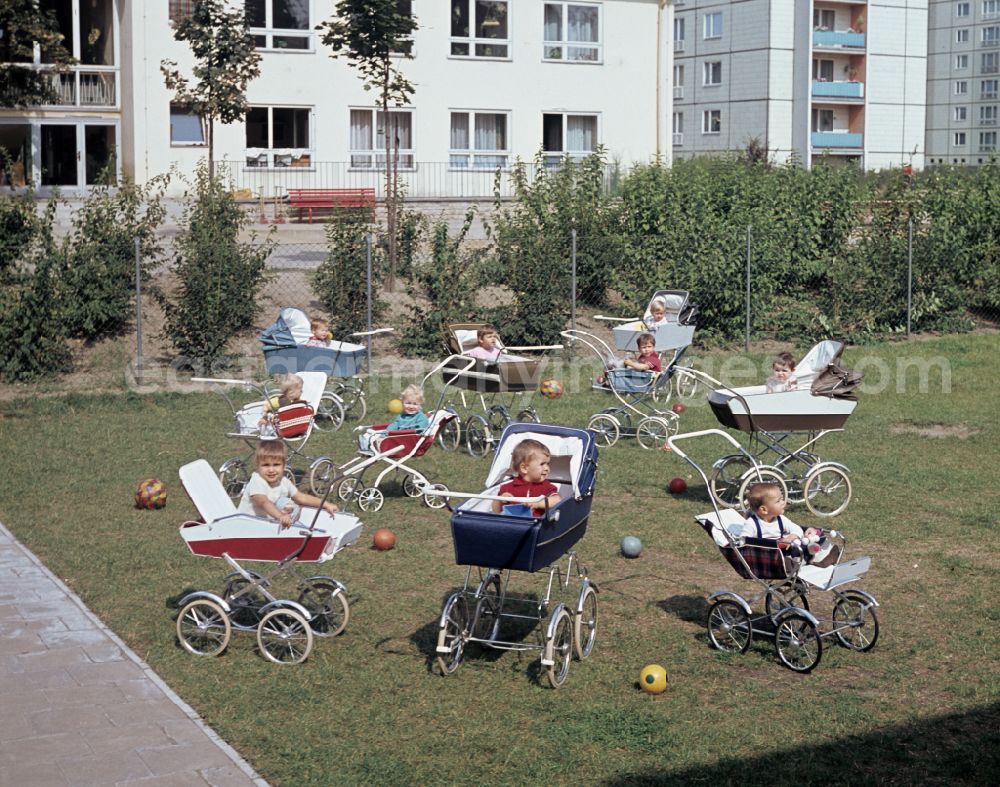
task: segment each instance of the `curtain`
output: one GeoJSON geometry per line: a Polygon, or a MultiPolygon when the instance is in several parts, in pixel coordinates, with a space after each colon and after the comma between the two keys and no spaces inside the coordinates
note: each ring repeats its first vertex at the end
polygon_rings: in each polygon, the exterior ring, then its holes
{"type": "Polygon", "coordinates": [[[373,145],[372,112],[369,110],[351,110],[350,139],[350,144],[351,150],[371,150],[373,145]]]}
{"type": "Polygon", "coordinates": [[[571,152],[589,152],[594,150],[596,141],[596,117],[576,116],[567,116],[567,142],[566,151],[571,152]]]}
{"type": "Polygon", "coordinates": [[[545,41],[558,42],[562,40],[562,10],[561,6],[552,4],[546,4],[544,8],[544,18],[543,35],[545,41]]]}
{"type": "Polygon", "coordinates": [[[477,114],[475,120],[475,149],[480,150],[506,150],[506,116],[501,114],[477,114]]]}
{"type": "Polygon", "coordinates": [[[470,146],[468,122],[468,113],[451,113],[450,140],[450,148],[453,150],[468,150],[470,146]]]}
{"type": "Polygon", "coordinates": [[[567,40],[573,42],[598,43],[598,9],[593,6],[571,6],[568,9],[567,40]]]}

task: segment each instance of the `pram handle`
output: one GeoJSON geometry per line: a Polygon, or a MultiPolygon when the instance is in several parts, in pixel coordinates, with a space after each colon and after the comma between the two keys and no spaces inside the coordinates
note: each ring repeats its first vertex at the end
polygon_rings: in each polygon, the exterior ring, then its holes
{"type": "Polygon", "coordinates": [[[368,331],[355,332],[348,334],[348,336],[355,337],[373,336],[378,334],[394,332],[394,329],[390,327],[375,329],[368,331]]]}
{"type": "Polygon", "coordinates": [[[560,344],[555,345],[533,346],[506,346],[502,349],[506,351],[535,351],[548,350],[563,349],[564,345],[560,344]]]}
{"type": "Polygon", "coordinates": [[[689,457],[681,450],[676,446],[676,442],[686,439],[711,435],[717,435],[729,441],[736,449],[745,454],[747,453],[740,443],[727,432],[717,429],[703,430],[673,435],[667,438],[667,443],[672,451],[681,458],[690,461],[689,457]]]}
{"type": "Polygon", "coordinates": [[[595,315],[593,319],[602,321],[613,322],[620,322],[624,323],[628,322],[641,321],[641,318],[636,317],[632,318],[628,318],[612,317],[601,315],[595,315]]]}
{"type": "Polygon", "coordinates": [[[423,492],[423,494],[440,497],[454,497],[464,499],[477,499],[497,501],[501,501],[509,504],[514,503],[518,503],[527,505],[533,503],[541,503],[547,501],[548,497],[543,495],[532,497],[515,497],[474,493],[464,493],[438,489],[434,489],[429,486],[423,492]]]}
{"type": "Polygon", "coordinates": [[[208,378],[194,377],[190,380],[194,382],[222,384],[237,385],[251,387],[260,387],[257,383],[252,381],[223,378],[208,378]]]}

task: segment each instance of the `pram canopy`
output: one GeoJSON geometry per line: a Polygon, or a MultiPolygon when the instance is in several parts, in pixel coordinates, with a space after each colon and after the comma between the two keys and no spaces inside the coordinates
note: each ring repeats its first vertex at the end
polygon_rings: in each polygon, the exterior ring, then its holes
{"type": "Polygon", "coordinates": [[[309,319],[303,310],[295,307],[286,307],[281,310],[277,319],[260,334],[260,340],[265,357],[266,368],[269,374],[294,373],[306,371],[324,372],[332,377],[350,377],[357,374],[366,352],[365,345],[333,340],[328,347],[306,345],[312,334],[309,319]]]}
{"type": "MultiPolygon", "coordinates": [[[[470,367],[468,357],[451,359],[442,369],[442,378],[445,383],[462,389],[481,393],[520,392],[534,391],[538,387],[541,370],[541,360],[521,357],[499,353],[497,361],[475,359],[475,365],[470,367]]],[[[445,342],[447,350],[457,356],[477,346],[477,332],[485,325],[481,323],[459,323],[446,325],[445,342]]],[[[504,345],[498,339],[497,348],[503,351],[504,345]]]]}
{"type": "Polygon", "coordinates": [[[651,298],[642,320],[637,320],[613,327],[616,349],[626,351],[637,351],[637,337],[643,333],[650,333],[654,335],[656,343],[655,348],[658,353],[688,347],[691,343],[696,325],[697,308],[689,301],[688,291],[664,289],[655,292],[651,298]],[[658,298],[665,303],[665,321],[650,328],[652,302],[658,298]]]}
{"type": "Polygon", "coordinates": [[[587,430],[545,424],[513,423],[504,430],[486,481],[487,494],[496,494],[495,488],[510,476],[511,457],[515,446],[525,439],[535,439],[547,446],[551,452],[550,481],[558,485],[561,502],[542,517],[535,518],[492,512],[490,500],[472,498],[454,509],[451,519],[456,564],[533,572],[546,568],[569,550],[585,534],[596,481],[597,450],[592,433],[587,430]]]}

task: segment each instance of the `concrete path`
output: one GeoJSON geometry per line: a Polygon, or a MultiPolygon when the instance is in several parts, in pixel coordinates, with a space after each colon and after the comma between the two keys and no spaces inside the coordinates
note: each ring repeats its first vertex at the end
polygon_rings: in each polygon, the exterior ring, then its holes
{"type": "Polygon", "coordinates": [[[0,524],[0,787],[66,787],[70,785],[263,786],[267,784],[178,697],[163,681],[89,610],[76,595],[0,524]]]}

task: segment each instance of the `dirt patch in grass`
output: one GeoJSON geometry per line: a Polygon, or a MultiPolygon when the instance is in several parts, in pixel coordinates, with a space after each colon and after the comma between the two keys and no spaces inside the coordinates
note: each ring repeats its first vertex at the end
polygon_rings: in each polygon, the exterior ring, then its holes
{"type": "Polygon", "coordinates": [[[950,438],[967,439],[979,433],[980,429],[964,424],[950,424],[932,423],[928,424],[901,423],[891,426],[890,431],[894,434],[913,434],[924,437],[935,438],[950,438]]]}

